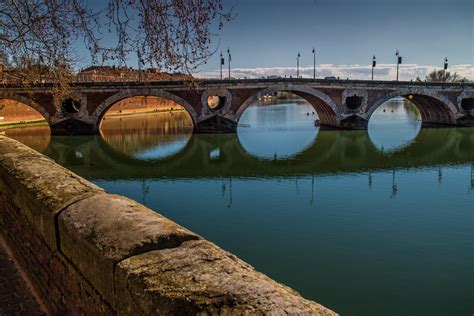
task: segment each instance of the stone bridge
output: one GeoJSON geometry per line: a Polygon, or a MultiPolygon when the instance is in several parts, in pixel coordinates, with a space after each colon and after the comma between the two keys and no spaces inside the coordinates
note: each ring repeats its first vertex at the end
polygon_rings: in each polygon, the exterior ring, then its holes
{"type": "Polygon", "coordinates": [[[53,135],[99,134],[101,121],[108,109],[121,100],[135,96],[156,96],[174,101],[182,106],[189,112],[194,124],[194,131],[198,133],[235,132],[240,118],[247,107],[258,101],[259,97],[282,91],[290,92],[307,100],[315,109],[319,117],[320,125],[332,128],[349,129],[366,129],[372,113],[383,103],[395,97],[406,97],[419,108],[424,125],[474,126],[474,83],[440,83],[340,80],[281,79],[209,80],[197,80],[192,83],[177,81],[143,82],[79,83],[74,85],[72,96],[63,100],[55,100],[51,92],[51,87],[46,84],[35,86],[28,89],[18,86],[4,86],[0,88],[0,99],[12,99],[29,105],[43,115],[50,125],[53,135]]]}

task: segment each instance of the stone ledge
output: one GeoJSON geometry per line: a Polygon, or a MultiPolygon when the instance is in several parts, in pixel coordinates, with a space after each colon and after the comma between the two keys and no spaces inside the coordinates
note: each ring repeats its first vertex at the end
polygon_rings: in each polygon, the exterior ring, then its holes
{"type": "Polygon", "coordinates": [[[304,299],[295,291],[272,280],[235,256],[204,240],[184,242],[181,246],[176,248],[153,251],[124,260],[116,267],[116,293],[117,309],[119,314],[148,315],[156,314],[165,315],[297,315],[338,315],[332,311],[314,302],[304,299]]]}
{"type": "Polygon", "coordinates": [[[115,195],[104,194],[90,197],[69,206],[59,215],[58,220],[61,252],[66,256],[111,304],[115,307],[114,296],[114,270],[117,263],[132,256],[154,250],[177,247],[183,242],[188,240],[199,239],[200,237],[138,203],[129,199],[115,195]]]}
{"type": "Polygon", "coordinates": [[[104,190],[57,164],[52,160],[16,141],[0,135],[0,190],[9,196],[28,219],[33,226],[42,234],[52,249],[56,249],[57,242],[55,216],[65,207],[81,199],[98,194],[103,194],[104,190]]]}

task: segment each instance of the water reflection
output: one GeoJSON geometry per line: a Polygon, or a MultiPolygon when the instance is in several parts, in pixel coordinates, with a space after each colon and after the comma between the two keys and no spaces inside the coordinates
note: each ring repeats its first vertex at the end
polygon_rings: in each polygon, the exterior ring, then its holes
{"type": "Polygon", "coordinates": [[[421,116],[415,105],[403,99],[393,99],[380,106],[373,114],[369,122],[368,129],[369,136],[376,148],[385,153],[392,153],[408,146],[417,136],[421,128],[421,116]]]}
{"type": "MultiPolygon", "coordinates": [[[[97,179],[150,178],[243,177],[272,177],[329,174],[334,173],[357,173],[378,170],[389,170],[444,165],[456,165],[471,162],[474,156],[474,130],[469,128],[435,129],[421,129],[415,141],[407,147],[388,156],[375,148],[370,140],[366,131],[321,131],[313,144],[301,152],[287,159],[267,160],[249,154],[236,134],[214,135],[196,134],[191,136],[184,148],[173,156],[151,161],[138,159],[134,153],[126,154],[111,146],[100,137],[54,137],[44,154],[55,158],[60,163],[87,177],[97,179]],[[81,161],[77,157],[77,151],[81,151],[81,161]]],[[[149,134],[144,144],[154,141],[155,134],[149,134]]]]}
{"type": "Polygon", "coordinates": [[[192,121],[186,111],[179,112],[161,113],[116,117],[110,116],[105,118],[101,126],[101,131],[103,138],[114,150],[138,159],[149,160],[154,160],[171,156],[179,152],[185,147],[191,136],[192,132],[192,121]]]}
{"type": "Polygon", "coordinates": [[[293,156],[301,152],[310,146],[315,140],[319,129],[314,124],[316,117],[314,114],[314,108],[306,102],[293,103],[266,105],[255,105],[246,109],[242,116],[238,130],[238,134],[240,142],[247,152],[252,155],[265,159],[285,159],[293,156]]]}
{"type": "Polygon", "coordinates": [[[31,148],[32,148],[40,152],[44,152],[48,146],[51,139],[49,126],[45,123],[40,125],[10,126],[0,127],[0,134],[2,134],[19,141],[31,148]]]}

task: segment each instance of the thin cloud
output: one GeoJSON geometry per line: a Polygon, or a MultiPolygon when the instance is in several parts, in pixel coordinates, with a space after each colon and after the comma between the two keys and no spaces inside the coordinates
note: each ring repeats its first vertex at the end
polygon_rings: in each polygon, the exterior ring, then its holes
{"type": "MultiPolygon", "coordinates": [[[[316,66],[316,78],[322,78],[330,76],[338,77],[342,79],[350,79],[371,80],[371,65],[345,65],[321,64],[316,66]]],[[[231,76],[235,78],[249,78],[253,79],[271,76],[291,77],[296,77],[296,67],[269,67],[265,68],[231,68],[231,76]]],[[[418,77],[423,80],[427,74],[435,70],[439,70],[442,68],[429,65],[401,64],[399,70],[399,80],[414,80],[418,77]]],[[[374,80],[395,80],[396,76],[396,65],[392,64],[378,64],[374,71],[374,80]]],[[[460,65],[454,65],[449,67],[448,71],[457,73],[461,76],[474,81],[474,66],[470,64],[462,64],[460,65]]],[[[207,71],[198,73],[196,77],[203,78],[220,78],[220,73],[219,69],[214,71],[207,71]]],[[[313,78],[313,66],[308,67],[300,67],[299,72],[303,78],[313,78]]],[[[224,71],[224,76],[227,76],[227,71],[224,71]]]]}

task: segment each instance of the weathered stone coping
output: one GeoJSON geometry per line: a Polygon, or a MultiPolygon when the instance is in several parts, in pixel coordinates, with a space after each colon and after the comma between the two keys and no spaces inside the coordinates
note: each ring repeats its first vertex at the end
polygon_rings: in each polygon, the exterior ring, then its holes
{"type": "MultiPolygon", "coordinates": [[[[24,219],[28,223],[21,223],[32,229],[47,246],[50,254],[66,267],[61,277],[54,275],[55,269],[45,266],[52,260],[45,260],[43,252],[33,261],[45,262],[44,271],[46,280],[61,289],[78,286],[94,304],[82,304],[78,298],[67,297],[68,293],[60,293],[61,298],[50,303],[47,285],[37,283],[45,303],[52,314],[62,311],[89,313],[104,311],[113,314],[137,315],[142,314],[258,315],[271,314],[337,315],[317,303],[302,298],[298,293],[258,272],[253,267],[201,237],[134,201],[120,196],[108,194],[102,189],[57,164],[52,160],[14,140],[0,136],[0,211],[1,233],[6,236],[11,248],[22,247],[15,244],[14,229],[10,230],[12,209],[19,214],[12,216],[24,219]],[[58,302],[67,302],[76,301],[78,306],[58,306],[58,302]],[[73,285],[63,287],[68,282],[73,285]]],[[[28,274],[33,267],[25,263],[23,267],[28,274]]],[[[21,262],[29,262],[29,258],[22,258],[21,262]]],[[[37,256],[33,248],[30,256],[37,256]]],[[[24,252],[16,251],[18,257],[24,252]]]]}

